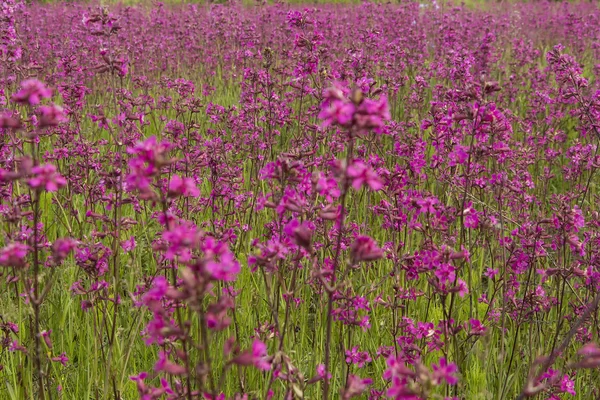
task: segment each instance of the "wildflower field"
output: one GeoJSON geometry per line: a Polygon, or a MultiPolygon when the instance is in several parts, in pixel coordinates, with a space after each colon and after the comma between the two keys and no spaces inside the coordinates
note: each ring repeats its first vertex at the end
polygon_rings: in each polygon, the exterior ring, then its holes
{"type": "Polygon", "coordinates": [[[600,170],[600,10],[596,3],[492,3],[475,7],[445,3],[279,4],[167,4],[144,2],[129,6],[71,2],[48,4],[0,0],[0,400],[257,399],[600,399],[600,170]]]}

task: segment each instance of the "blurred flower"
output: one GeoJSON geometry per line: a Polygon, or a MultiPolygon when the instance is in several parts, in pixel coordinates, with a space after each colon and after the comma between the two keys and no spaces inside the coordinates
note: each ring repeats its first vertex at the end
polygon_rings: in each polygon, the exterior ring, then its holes
{"type": "Polygon", "coordinates": [[[26,245],[19,243],[11,243],[5,247],[0,250],[0,265],[7,267],[11,266],[14,267],[21,267],[25,265],[28,248],[26,245]]]}
{"type": "Polygon", "coordinates": [[[54,192],[66,185],[67,183],[66,179],[59,174],[56,170],[56,167],[52,164],[44,164],[33,167],[31,172],[33,176],[28,182],[29,186],[35,189],[44,189],[50,192],[54,192]]]}
{"type": "Polygon", "coordinates": [[[21,89],[16,93],[12,97],[12,101],[23,104],[36,105],[44,98],[51,98],[52,92],[50,89],[46,88],[44,84],[38,80],[34,79],[29,79],[21,82],[21,89]]]}
{"type": "Polygon", "coordinates": [[[458,378],[454,375],[459,371],[455,363],[448,363],[444,357],[439,359],[439,364],[433,364],[432,368],[434,372],[434,376],[439,384],[443,381],[445,381],[450,385],[454,385],[458,382],[458,378]]]}
{"type": "Polygon", "coordinates": [[[53,104],[49,106],[44,106],[38,107],[41,115],[39,119],[39,127],[46,127],[55,126],[63,122],[67,121],[66,115],[65,117],[62,107],[53,104]]]}
{"type": "Polygon", "coordinates": [[[177,175],[173,175],[169,183],[168,194],[173,197],[179,197],[177,196],[188,197],[198,197],[200,194],[200,192],[196,185],[195,181],[191,178],[187,177],[182,178],[177,175]]]}
{"type": "Polygon", "coordinates": [[[383,251],[378,247],[377,243],[373,239],[368,236],[358,236],[355,240],[351,247],[351,256],[354,262],[367,261],[373,261],[383,257],[383,251]]]}
{"type": "Polygon", "coordinates": [[[347,176],[352,180],[352,186],[355,190],[359,190],[362,186],[366,184],[372,190],[377,191],[383,188],[384,185],[380,179],[375,172],[361,161],[355,161],[347,167],[347,176]]]}

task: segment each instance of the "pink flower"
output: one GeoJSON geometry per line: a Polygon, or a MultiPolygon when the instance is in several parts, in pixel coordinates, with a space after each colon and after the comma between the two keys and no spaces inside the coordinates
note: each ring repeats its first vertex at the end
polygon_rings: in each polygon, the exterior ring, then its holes
{"type": "Polygon", "coordinates": [[[39,126],[44,127],[55,126],[63,122],[67,121],[66,115],[65,117],[62,107],[53,104],[49,106],[41,106],[39,109],[41,115],[39,119],[39,126]]]}
{"type": "Polygon", "coordinates": [[[233,253],[229,249],[227,245],[221,242],[218,242],[211,238],[208,238],[203,245],[203,249],[207,260],[204,267],[205,271],[209,274],[212,279],[223,281],[234,281],[239,273],[240,271],[240,266],[233,253]]]}
{"type": "Polygon", "coordinates": [[[0,128],[4,128],[15,129],[21,127],[21,121],[17,118],[13,117],[11,114],[7,113],[1,113],[0,116],[0,128]]]}
{"type": "Polygon", "coordinates": [[[62,239],[57,239],[54,243],[52,247],[52,255],[54,262],[59,263],[63,260],[76,248],[78,243],[74,239],[68,238],[60,238],[62,239]]]}
{"type": "Polygon", "coordinates": [[[458,382],[458,378],[454,375],[459,371],[455,363],[447,363],[446,359],[443,356],[439,361],[439,365],[433,364],[432,368],[434,372],[434,376],[439,384],[443,381],[445,381],[450,385],[454,385],[458,382]]]}
{"type": "Polygon", "coordinates": [[[321,105],[321,110],[318,117],[324,121],[323,126],[337,125],[344,126],[350,125],[353,119],[354,114],[356,110],[355,105],[351,102],[345,96],[346,89],[335,86],[325,90],[324,95],[324,100],[321,105]]]}
{"type": "Polygon", "coordinates": [[[55,166],[51,164],[44,164],[33,167],[32,170],[33,177],[28,182],[29,186],[40,191],[41,187],[50,192],[54,192],[67,184],[67,180],[58,173],[55,166]]]}
{"type": "Polygon", "coordinates": [[[175,197],[198,197],[200,194],[200,192],[196,185],[195,181],[191,178],[187,177],[182,178],[175,174],[170,180],[169,185],[168,192],[170,196],[175,197]]]}
{"type": "Polygon", "coordinates": [[[355,161],[347,167],[346,175],[352,180],[352,186],[355,190],[359,190],[365,183],[371,190],[376,191],[380,190],[384,186],[382,182],[375,172],[361,161],[355,161]]]}
{"type": "Polygon", "coordinates": [[[316,181],[316,189],[320,196],[324,196],[329,203],[334,202],[332,201],[340,196],[340,192],[337,181],[333,178],[328,178],[321,173],[316,181]]]}
{"type": "Polygon", "coordinates": [[[352,258],[355,262],[366,261],[373,261],[383,257],[383,251],[378,247],[377,243],[373,239],[368,236],[362,235],[357,237],[351,247],[351,254],[352,258]]]}
{"type": "Polygon", "coordinates": [[[463,212],[464,220],[464,224],[466,228],[477,228],[479,224],[479,220],[478,213],[472,206],[472,205],[471,201],[467,206],[463,212]]]}
{"type": "Polygon", "coordinates": [[[163,351],[159,351],[159,358],[154,367],[154,370],[158,372],[164,371],[165,372],[172,375],[182,375],[186,374],[186,369],[182,366],[172,362],[168,360],[168,355],[163,351]]]}
{"type": "Polygon", "coordinates": [[[562,378],[560,382],[560,391],[564,393],[567,393],[573,396],[577,395],[576,394],[574,381],[566,374],[562,377],[562,378]]]}
{"type": "Polygon", "coordinates": [[[259,340],[255,339],[252,346],[252,350],[253,364],[257,369],[266,371],[271,369],[271,364],[268,358],[267,349],[266,344],[259,340]]]}
{"type": "Polygon", "coordinates": [[[57,357],[53,357],[51,360],[55,362],[59,362],[64,366],[66,366],[69,359],[66,355],[67,354],[63,352],[60,356],[57,357]]]}
{"type": "Polygon", "coordinates": [[[352,121],[355,110],[355,106],[351,102],[344,100],[334,100],[332,101],[327,101],[322,104],[322,108],[319,114],[319,118],[324,120],[323,126],[335,125],[348,126],[352,121]]]}
{"type": "Polygon", "coordinates": [[[297,219],[294,218],[285,226],[284,231],[287,235],[293,239],[296,244],[309,250],[311,246],[312,232],[307,222],[300,223],[297,219]]]}
{"type": "Polygon", "coordinates": [[[12,97],[12,101],[23,104],[36,105],[40,102],[42,98],[50,98],[52,94],[51,90],[45,87],[43,83],[36,79],[29,79],[21,82],[21,89],[16,93],[12,97]]]}
{"type": "Polygon", "coordinates": [[[479,336],[479,335],[483,335],[486,333],[487,329],[478,319],[470,319],[469,322],[469,334],[479,336]]]}
{"type": "Polygon", "coordinates": [[[328,380],[329,379],[330,379],[332,375],[326,371],[325,366],[324,364],[319,364],[316,369],[317,376],[321,378],[321,379],[325,379],[326,376],[328,380]]]}
{"type": "Polygon", "coordinates": [[[371,362],[372,360],[368,352],[360,352],[358,346],[354,346],[351,350],[347,350],[345,353],[346,357],[345,360],[347,364],[356,364],[359,368],[363,367],[365,363],[371,362]]]}
{"type": "Polygon", "coordinates": [[[136,237],[132,236],[128,239],[124,240],[121,244],[122,249],[127,253],[135,249],[136,247],[136,243],[135,238],[136,237]]]}
{"type": "Polygon", "coordinates": [[[342,393],[342,399],[345,400],[353,398],[362,395],[368,387],[370,385],[373,383],[372,379],[366,378],[361,378],[351,374],[348,378],[348,382],[346,387],[342,393]]]}
{"type": "Polygon", "coordinates": [[[468,159],[468,148],[465,147],[460,145],[455,145],[453,151],[451,151],[448,155],[449,160],[448,165],[449,166],[455,166],[458,164],[464,164],[468,159]]]}
{"type": "Polygon", "coordinates": [[[170,230],[163,232],[163,239],[168,242],[168,247],[165,256],[168,260],[175,260],[178,256],[181,261],[185,262],[190,260],[192,256],[191,250],[199,244],[199,233],[197,229],[193,224],[189,223],[185,224],[183,223],[171,228],[170,230]]]}
{"type": "Polygon", "coordinates": [[[11,243],[5,247],[0,250],[0,265],[7,267],[12,266],[17,267],[21,267],[25,265],[28,248],[26,245],[19,243],[11,243]]]}
{"type": "Polygon", "coordinates": [[[438,279],[441,284],[446,284],[446,283],[454,281],[455,277],[455,267],[451,265],[446,263],[442,263],[435,269],[434,274],[438,279]]]}
{"type": "Polygon", "coordinates": [[[378,100],[365,99],[361,102],[354,116],[358,127],[364,130],[373,130],[379,133],[384,125],[384,122],[391,118],[387,97],[383,96],[378,100]]]}

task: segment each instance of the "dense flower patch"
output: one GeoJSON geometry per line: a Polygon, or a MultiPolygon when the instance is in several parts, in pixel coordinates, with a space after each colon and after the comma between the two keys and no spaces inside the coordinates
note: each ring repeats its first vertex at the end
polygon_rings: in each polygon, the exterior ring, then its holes
{"type": "Polygon", "coordinates": [[[4,0],[0,7],[0,377],[1,399],[353,399],[599,398],[600,220],[598,202],[600,122],[600,11],[595,4],[540,3],[488,6],[483,10],[433,3],[334,5],[304,8],[282,4],[103,7],[73,3],[47,5],[4,0]]]}

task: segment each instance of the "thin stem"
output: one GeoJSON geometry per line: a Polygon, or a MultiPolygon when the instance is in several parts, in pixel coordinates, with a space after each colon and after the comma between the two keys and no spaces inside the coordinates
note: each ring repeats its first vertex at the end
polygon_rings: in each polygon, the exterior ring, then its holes
{"type": "MultiPolygon", "coordinates": [[[[347,177],[347,168],[352,160],[354,144],[352,132],[349,132],[349,146],[346,158],[346,163],[343,180],[343,186],[341,194],[341,206],[338,227],[336,248],[333,263],[333,270],[331,276],[330,284],[332,287],[335,283],[335,278],[338,266],[341,249],[341,244],[344,226],[344,221],[346,209],[345,207],[349,184],[347,177]]],[[[325,353],[325,373],[328,374],[330,370],[330,362],[332,326],[333,296],[336,290],[328,290],[328,300],[327,311],[326,330],[325,353]]],[[[329,394],[330,379],[326,376],[323,387],[323,399],[328,400],[329,394]]]]}

